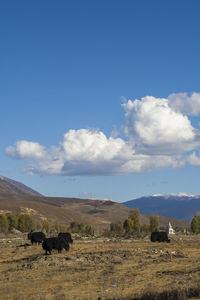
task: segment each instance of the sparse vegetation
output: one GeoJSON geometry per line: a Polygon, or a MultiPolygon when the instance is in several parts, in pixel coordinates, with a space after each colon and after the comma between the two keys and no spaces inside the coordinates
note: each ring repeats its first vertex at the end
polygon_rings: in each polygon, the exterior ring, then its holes
{"type": "Polygon", "coordinates": [[[45,255],[41,246],[33,246],[25,248],[16,246],[24,243],[24,240],[14,239],[0,239],[0,299],[45,299],[43,300],[56,299],[70,300],[77,299],[108,299],[157,300],[163,299],[167,300],[175,299],[183,300],[192,298],[198,299],[200,295],[199,277],[200,267],[199,257],[200,255],[200,235],[191,235],[174,236],[171,243],[151,243],[148,238],[144,240],[105,238],[99,238],[88,240],[75,240],[68,253],[64,251],[59,255],[55,250],[52,255],[45,255]]]}
{"type": "Polygon", "coordinates": [[[15,215],[11,214],[5,215],[7,214],[1,214],[0,217],[0,232],[7,234],[9,232],[13,229],[16,229],[22,232],[25,232],[30,231],[30,230],[35,228],[35,224],[34,219],[29,215],[25,214],[21,214],[15,215]]]}
{"type": "Polygon", "coordinates": [[[45,233],[49,233],[50,232],[52,227],[50,223],[46,220],[45,219],[42,223],[41,228],[41,230],[47,232],[45,233]]]}
{"type": "Polygon", "coordinates": [[[79,233],[89,235],[94,235],[94,230],[90,224],[88,224],[84,225],[83,223],[73,222],[72,222],[67,230],[72,233],[79,233]]]}

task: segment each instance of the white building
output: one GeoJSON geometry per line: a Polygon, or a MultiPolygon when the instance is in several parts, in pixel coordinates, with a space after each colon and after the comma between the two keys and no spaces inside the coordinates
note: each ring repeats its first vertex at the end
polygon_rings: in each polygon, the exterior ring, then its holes
{"type": "Polygon", "coordinates": [[[168,230],[168,234],[175,234],[175,231],[172,227],[171,223],[169,221],[168,230]]]}

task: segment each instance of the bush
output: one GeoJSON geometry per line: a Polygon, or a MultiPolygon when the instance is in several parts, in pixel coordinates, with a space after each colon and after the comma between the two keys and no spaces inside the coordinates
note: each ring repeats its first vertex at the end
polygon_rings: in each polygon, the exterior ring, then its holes
{"type": "Polygon", "coordinates": [[[10,214],[8,215],[7,216],[7,217],[9,225],[8,230],[11,231],[13,229],[17,229],[18,223],[18,219],[16,215],[10,214]]]}
{"type": "Polygon", "coordinates": [[[49,233],[51,230],[51,224],[46,220],[45,219],[42,223],[41,228],[41,230],[47,232],[45,233],[49,233]]]}
{"type": "Polygon", "coordinates": [[[84,230],[85,232],[85,234],[90,235],[94,235],[94,231],[91,225],[87,224],[89,225],[86,225],[84,230]]]}
{"type": "Polygon", "coordinates": [[[110,224],[110,231],[113,233],[118,234],[122,234],[124,231],[123,224],[119,221],[120,222],[115,222],[110,224]]]}
{"type": "Polygon", "coordinates": [[[0,232],[7,234],[8,233],[9,223],[6,215],[5,214],[1,214],[3,215],[0,215],[0,232]]]}
{"type": "Polygon", "coordinates": [[[195,215],[192,220],[191,223],[191,231],[196,234],[198,234],[200,231],[200,216],[195,215]]]}
{"type": "Polygon", "coordinates": [[[133,232],[133,224],[134,224],[132,219],[131,218],[127,218],[124,222],[123,226],[126,233],[128,233],[128,234],[133,232]]]}
{"type": "Polygon", "coordinates": [[[72,233],[80,233],[89,235],[93,235],[94,233],[94,231],[91,225],[87,224],[87,225],[82,224],[84,223],[73,222],[70,224],[70,228],[69,226],[68,231],[70,231],[72,233]]]}
{"type": "Polygon", "coordinates": [[[34,229],[35,227],[34,221],[32,217],[29,215],[24,214],[20,214],[18,215],[17,216],[18,221],[17,224],[17,229],[22,232],[27,232],[34,229]]]}
{"type": "Polygon", "coordinates": [[[141,231],[146,234],[148,234],[150,231],[150,225],[149,224],[145,224],[141,226],[141,231]]]}

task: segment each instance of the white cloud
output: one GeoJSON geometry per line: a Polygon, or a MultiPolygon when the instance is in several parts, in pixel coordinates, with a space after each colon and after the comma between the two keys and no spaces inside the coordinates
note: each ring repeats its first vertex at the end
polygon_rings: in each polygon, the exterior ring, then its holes
{"type": "Polygon", "coordinates": [[[14,159],[22,159],[27,158],[40,159],[44,158],[46,154],[45,149],[45,148],[38,143],[26,141],[27,140],[20,140],[22,141],[17,141],[15,146],[10,146],[5,149],[6,154],[13,158],[14,159]]]}
{"type": "Polygon", "coordinates": [[[200,93],[192,93],[190,96],[186,93],[179,93],[177,94],[173,94],[169,95],[168,99],[169,105],[174,111],[179,112],[186,115],[195,115],[197,116],[200,112],[200,93]]]}
{"type": "Polygon", "coordinates": [[[62,146],[63,150],[66,160],[77,160],[94,161],[111,160],[116,158],[120,158],[127,157],[127,151],[130,155],[130,150],[127,145],[122,139],[118,138],[114,138],[110,137],[109,140],[101,131],[93,130],[95,131],[84,129],[78,130],[71,130],[65,134],[62,142],[62,146]]]}
{"type": "Polygon", "coordinates": [[[186,159],[187,162],[193,166],[200,166],[200,158],[194,151],[193,153],[189,155],[186,159]]]}
{"type": "Polygon", "coordinates": [[[48,149],[36,142],[23,141],[17,141],[14,146],[10,146],[5,149],[6,154],[14,159],[25,159],[28,163],[28,172],[31,174],[54,174],[70,176],[83,175],[110,175],[149,171],[161,168],[172,167],[174,168],[181,167],[186,163],[193,165],[200,165],[200,158],[195,154],[200,144],[199,131],[193,127],[186,113],[191,114],[195,107],[198,112],[199,94],[193,93],[190,98],[192,104],[188,106],[189,101],[186,94],[171,95],[167,98],[144,97],[140,100],[128,101],[122,105],[125,110],[126,121],[125,132],[127,136],[127,141],[116,137],[115,133],[108,137],[102,132],[98,130],[81,129],[77,130],[72,129],[65,133],[63,139],[58,146],[53,146],[48,149]]]}
{"type": "Polygon", "coordinates": [[[61,144],[61,148],[62,156],[65,162],[62,169],[62,173],[68,175],[78,175],[107,174],[113,174],[121,172],[121,167],[125,162],[131,158],[133,150],[132,150],[131,146],[120,138],[107,138],[101,131],[93,130],[81,129],[79,130],[71,130],[65,134],[63,140],[61,144]]]}
{"type": "Polygon", "coordinates": [[[122,104],[126,112],[127,123],[125,127],[125,131],[127,135],[132,141],[138,153],[164,154],[168,155],[181,153],[192,149],[199,143],[196,139],[196,134],[194,129],[192,126],[190,121],[187,116],[175,111],[169,106],[168,99],[162,98],[157,98],[150,96],[148,96],[141,99],[133,101],[129,100],[126,104],[122,104]]]}

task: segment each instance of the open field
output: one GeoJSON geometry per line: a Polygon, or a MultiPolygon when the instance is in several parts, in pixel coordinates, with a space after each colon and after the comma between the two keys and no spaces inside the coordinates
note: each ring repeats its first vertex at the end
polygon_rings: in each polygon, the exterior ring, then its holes
{"type": "Polygon", "coordinates": [[[0,239],[0,299],[57,299],[61,300],[68,299],[186,299],[190,298],[199,299],[197,295],[200,291],[199,278],[200,280],[200,236],[176,236],[171,243],[151,243],[148,239],[143,241],[110,239],[75,240],[69,252],[63,251],[60,255],[55,252],[51,255],[45,256],[41,246],[31,246],[26,248],[25,247],[15,247],[28,241],[17,239],[0,239]],[[164,295],[171,292],[174,296],[170,298],[164,298],[164,295]],[[157,298],[147,298],[147,294],[157,296],[157,298]]]}

